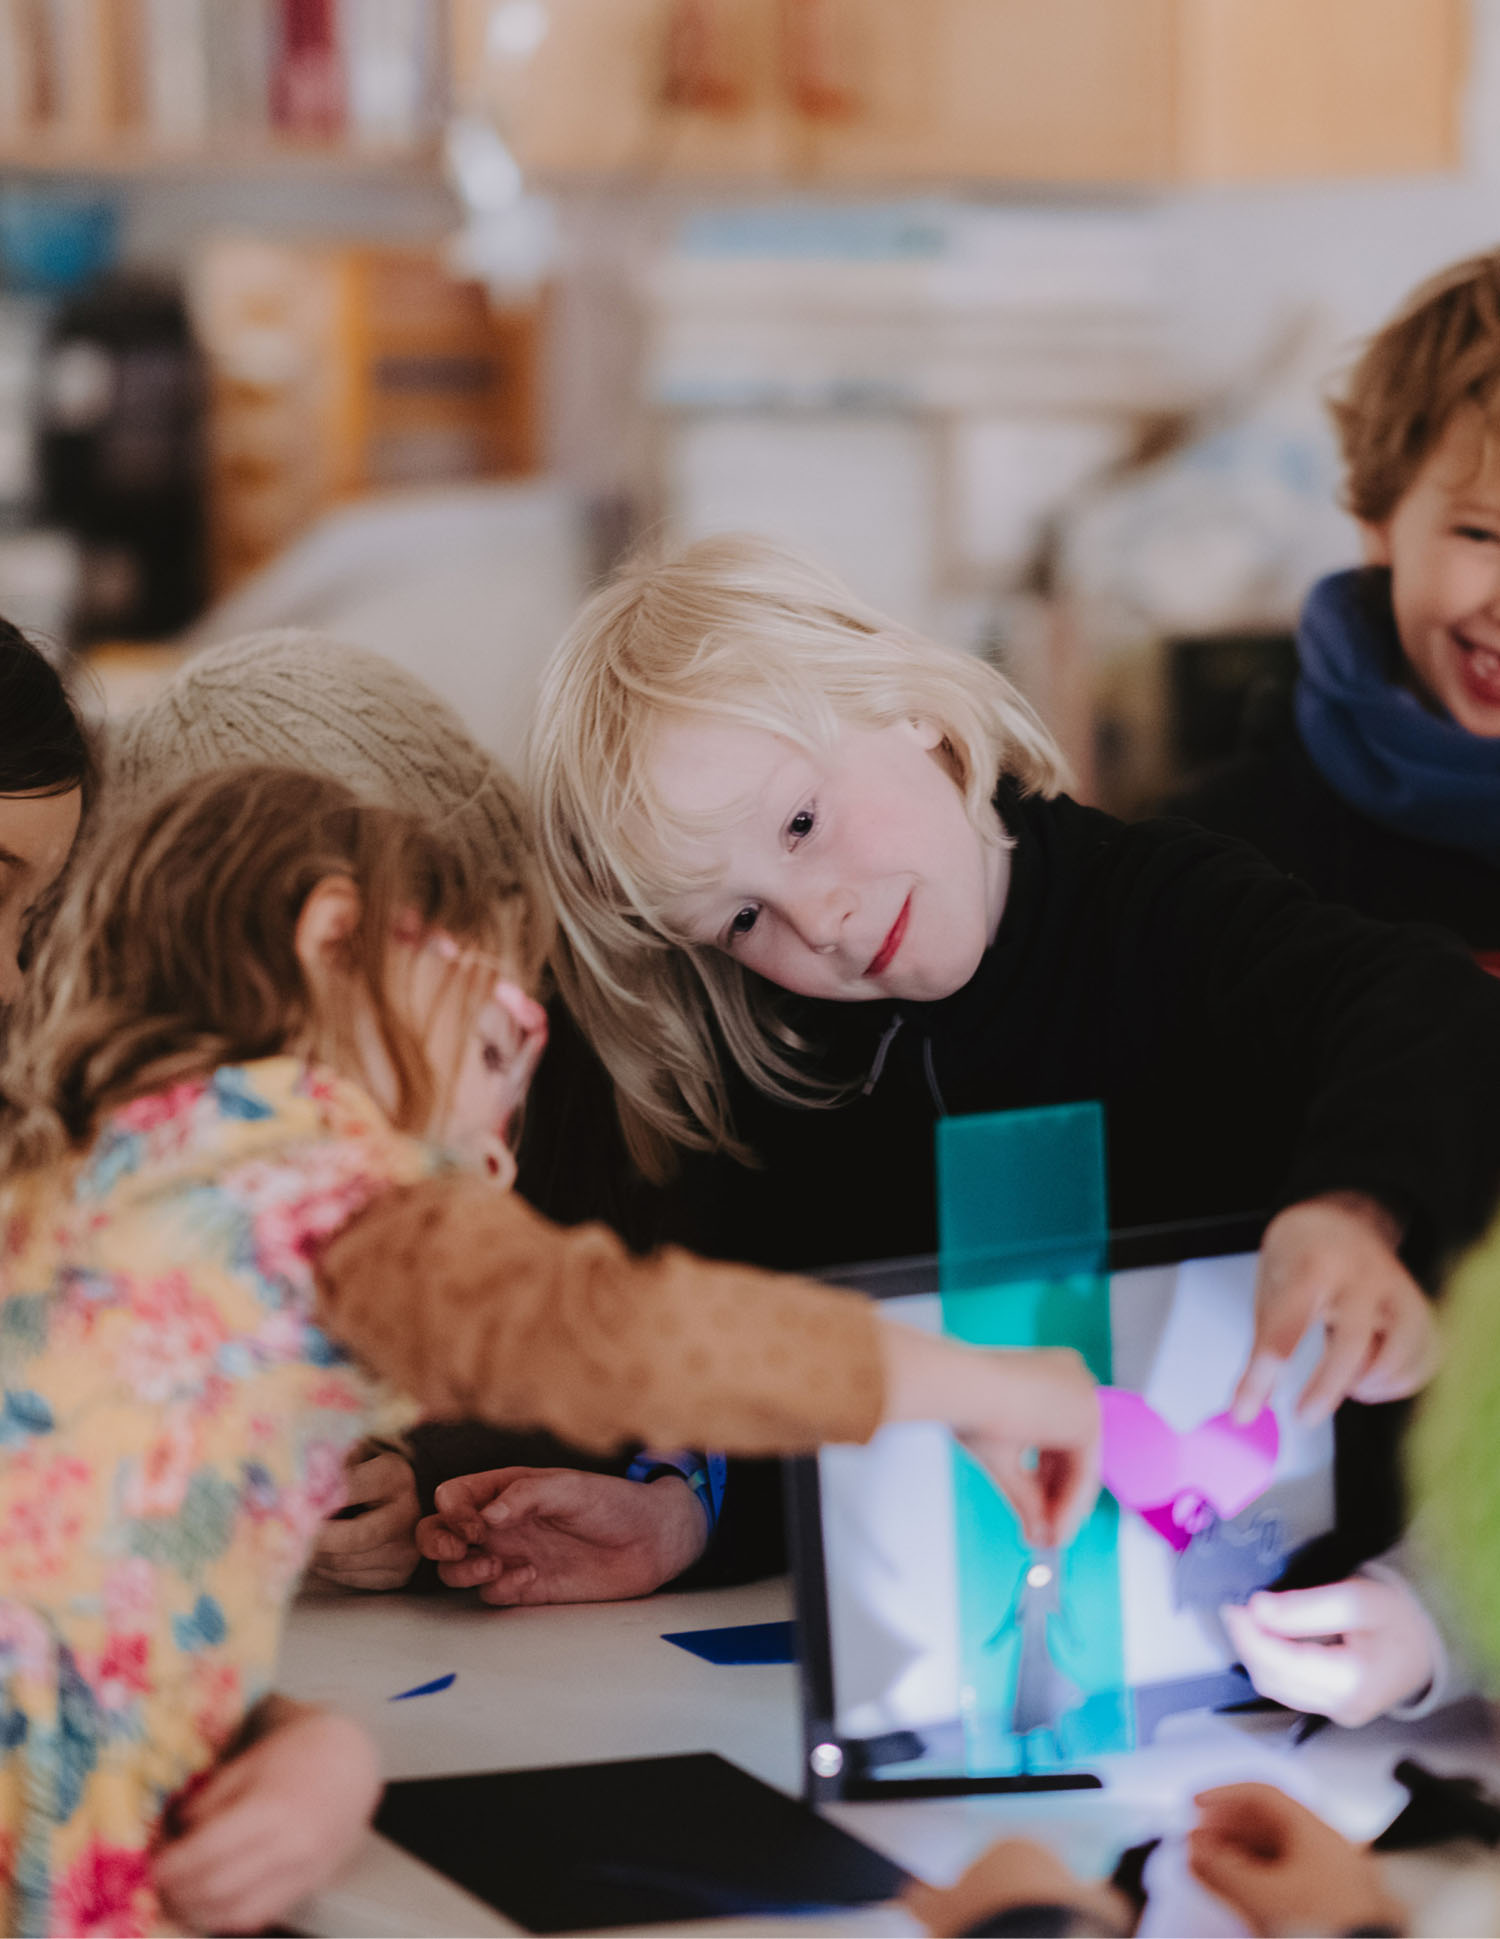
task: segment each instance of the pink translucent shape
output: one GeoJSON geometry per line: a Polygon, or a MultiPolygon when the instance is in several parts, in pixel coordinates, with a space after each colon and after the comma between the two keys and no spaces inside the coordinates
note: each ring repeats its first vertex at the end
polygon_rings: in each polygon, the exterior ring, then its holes
{"type": "Polygon", "coordinates": [[[1280,1433],[1274,1412],[1267,1407],[1250,1423],[1238,1424],[1228,1412],[1218,1414],[1180,1434],[1139,1394],[1104,1386],[1099,1392],[1102,1421],[1102,1480],[1121,1505],[1136,1512],[1179,1552],[1186,1548],[1193,1534],[1206,1525],[1210,1515],[1230,1520],[1264,1493],[1274,1477],[1280,1433]]]}

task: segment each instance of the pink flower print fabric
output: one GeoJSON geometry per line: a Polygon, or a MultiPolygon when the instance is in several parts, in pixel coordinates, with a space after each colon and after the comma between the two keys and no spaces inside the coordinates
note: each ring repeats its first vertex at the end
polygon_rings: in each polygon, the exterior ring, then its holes
{"type": "Polygon", "coordinates": [[[215,1760],[270,1684],[282,1618],[321,1519],[342,1500],[344,1454],[362,1436],[398,1427],[406,1411],[347,1359],[316,1323],[313,1260],[318,1246],[382,1190],[431,1175],[437,1155],[394,1132],[361,1091],[288,1057],[230,1068],[134,1101],[104,1123],[83,1159],[0,1187],[0,1856],[0,1917],[11,1934],[144,1934],[171,1930],[150,1886],[149,1850],[170,1799],[215,1760]]]}

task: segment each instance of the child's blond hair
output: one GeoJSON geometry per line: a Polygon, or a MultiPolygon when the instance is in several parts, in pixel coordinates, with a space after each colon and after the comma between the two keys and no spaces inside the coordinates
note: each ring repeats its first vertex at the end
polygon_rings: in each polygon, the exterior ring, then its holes
{"type": "Polygon", "coordinates": [[[1002,772],[1030,791],[1053,793],[1068,780],[1061,753],[1034,711],[996,669],[969,655],[942,647],[864,605],[832,575],[766,539],[727,535],[699,542],[671,557],[633,562],[588,602],[546,670],[530,749],[540,854],[560,921],[555,965],[565,996],[615,1080],[621,1121],[632,1156],[649,1177],[669,1173],[674,1147],[737,1150],[720,1056],[726,1053],[759,1090],[785,1101],[827,1104],[839,1093],[810,1074],[773,988],[727,955],[671,928],[662,911],[702,879],[680,860],[684,839],[704,829],[671,817],[651,786],[653,734],[664,719],[698,719],[753,728],[812,749],[829,746],[842,722],[874,730],[910,717],[936,724],[971,819],[986,839],[996,839],[991,801],[1002,772]]]}
{"type": "Polygon", "coordinates": [[[1350,373],[1341,396],[1329,402],[1345,458],[1345,506],[1358,520],[1377,525],[1388,519],[1460,409],[1473,405],[1485,416],[1492,431],[1500,427],[1500,251],[1491,251],[1451,265],[1414,289],[1395,316],[1370,339],[1350,373]]]}

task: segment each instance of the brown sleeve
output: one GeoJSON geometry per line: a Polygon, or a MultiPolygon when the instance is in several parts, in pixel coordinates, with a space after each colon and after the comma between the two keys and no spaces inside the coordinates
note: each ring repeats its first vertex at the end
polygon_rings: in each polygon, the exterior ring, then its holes
{"type": "Polygon", "coordinates": [[[449,1176],[387,1191],[323,1247],[317,1263],[323,1318],[329,1330],[373,1370],[412,1395],[429,1415],[440,1418],[482,1417],[515,1428],[543,1427],[578,1446],[602,1449],[631,1438],[663,1446],[707,1446],[744,1455],[805,1451],[824,1441],[864,1441],[882,1417],[884,1381],[875,1314],[862,1297],[747,1268],[706,1262],[672,1248],[636,1259],[603,1226],[556,1228],[516,1197],[481,1180],[449,1176]]]}

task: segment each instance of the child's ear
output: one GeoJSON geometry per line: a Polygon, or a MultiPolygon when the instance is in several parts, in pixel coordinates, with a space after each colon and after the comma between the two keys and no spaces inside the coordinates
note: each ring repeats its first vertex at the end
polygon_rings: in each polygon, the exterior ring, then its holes
{"type": "Polygon", "coordinates": [[[360,925],[361,900],[355,883],[349,877],[334,875],[321,880],[306,898],[296,925],[293,945],[311,989],[321,995],[347,959],[347,947],[360,925]]]}
{"type": "Polygon", "coordinates": [[[1361,544],[1364,563],[1369,566],[1388,566],[1392,563],[1389,522],[1377,524],[1360,521],[1361,544]]]}
{"type": "Polygon", "coordinates": [[[925,751],[934,752],[944,744],[946,737],[944,729],[936,722],[912,716],[906,724],[917,740],[920,747],[925,751]]]}

